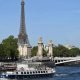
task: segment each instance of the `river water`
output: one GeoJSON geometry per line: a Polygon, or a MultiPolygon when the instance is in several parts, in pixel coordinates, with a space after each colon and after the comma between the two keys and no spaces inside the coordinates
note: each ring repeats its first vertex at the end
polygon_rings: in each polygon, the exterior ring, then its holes
{"type": "MultiPolygon", "coordinates": [[[[54,78],[44,78],[32,79],[28,79],[29,80],[80,80],[80,67],[74,67],[76,66],[72,67],[66,67],[62,66],[60,67],[56,67],[56,72],[53,77],[54,78]]],[[[12,80],[10,79],[0,79],[1,80],[12,80]]],[[[23,80],[25,80],[24,78],[23,80]]],[[[19,78],[19,80],[20,80],[20,79],[19,78]]],[[[26,80],[27,80],[27,79],[26,79],[26,80]]]]}

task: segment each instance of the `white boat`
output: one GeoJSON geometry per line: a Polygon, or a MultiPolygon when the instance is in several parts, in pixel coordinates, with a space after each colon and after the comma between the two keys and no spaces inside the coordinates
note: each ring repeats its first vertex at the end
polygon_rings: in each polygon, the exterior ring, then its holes
{"type": "Polygon", "coordinates": [[[35,57],[37,58],[25,59],[19,62],[17,62],[17,66],[16,70],[12,71],[7,71],[4,76],[7,78],[14,78],[12,79],[17,78],[21,78],[19,79],[24,78],[32,78],[45,77],[53,77],[53,76],[55,72],[54,62],[50,59],[45,57],[46,58],[39,58],[35,57]]]}

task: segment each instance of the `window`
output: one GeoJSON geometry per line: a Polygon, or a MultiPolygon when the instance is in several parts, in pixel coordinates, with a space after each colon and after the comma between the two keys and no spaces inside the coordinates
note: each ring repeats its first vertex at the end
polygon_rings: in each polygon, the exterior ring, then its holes
{"type": "Polygon", "coordinates": [[[29,73],[32,74],[32,72],[29,73]]]}
{"type": "Polygon", "coordinates": [[[23,74],[23,72],[20,73],[23,74]]]}
{"type": "Polygon", "coordinates": [[[40,73],[40,71],[37,72],[40,73]]]}
{"type": "Polygon", "coordinates": [[[26,72],[23,73],[26,74],[26,72]]]}
{"type": "Polygon", "coordinates": [[[43,73],[42,70],[41,73],[43,73]]]}
{"type": "Polygon", "coordinates": [[[35,73],[34,70],[33,73],[35,73]]]}
{"type": "Polygon", "coordinates": [[[26,73],[29,74],[29,72],[26,73]]]}
{"type": "Polygon", "coordinates": [[[15,73],[18,74],[18,72],[15,73]]]}
{"type": "Polygon", "coordinates": [[[45,73],[45,71],[42,72],[45,73]]]}

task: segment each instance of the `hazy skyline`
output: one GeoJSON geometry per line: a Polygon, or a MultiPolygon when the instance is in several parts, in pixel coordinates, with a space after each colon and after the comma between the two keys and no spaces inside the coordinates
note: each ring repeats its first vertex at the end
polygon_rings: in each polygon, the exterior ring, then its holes
{"type": "MultiPolygon", "coordinates": [[[[37,45],[37,41],[40,36],[42,36],[43,40],[44,43],[47,44],[49,40],[53,40],[53,43],[56,44],[69,44],[73,45],[78,46],[80,47],[80,0],[24,0],[25,2],[25,14],[26,28],[27,32],[31,45],[37,45]]],[[[5,38],[9,36],[10,35],[15,35],[13,36],[17,37],[19,33],[20,24],[21,8],[21,0],[0,0],[0,41],[5,38]]]]}

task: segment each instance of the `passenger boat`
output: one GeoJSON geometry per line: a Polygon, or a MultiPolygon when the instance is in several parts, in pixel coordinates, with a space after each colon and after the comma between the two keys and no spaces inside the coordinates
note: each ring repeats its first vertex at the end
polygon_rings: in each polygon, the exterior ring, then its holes
{"type": "Polygon", "coordinates": [[[12,63],[6,62],[8,63],[2,63],[0,66],[0,71],[13,71],[17,68],[16,63],[12,63]]]}
{"type": "Polygon", "coordinates": [[[55,72],[55,66],[53,60],[52,60],[49,58],[43,57],[45,58],[39,58],[35,57],[37,58],[25,59],[21,60],[23,61],[17,62],[17,66],[16,70],[12,71],[8,71],[4,74],[1,76],[4,77],[12,79],[17,78],[17,79],[21,78],[19,79],[26,78],[33,78],[46,77],[53,77],[53,76],[55,72]]]}

